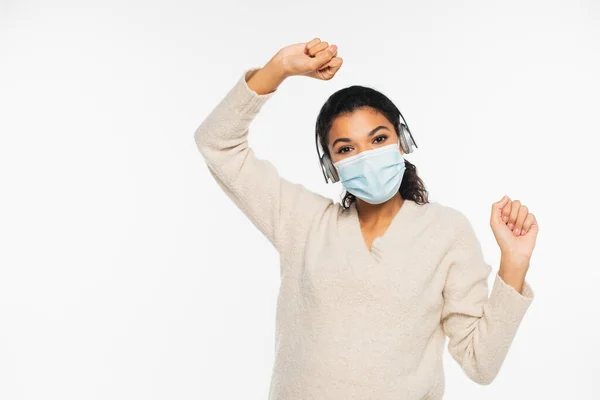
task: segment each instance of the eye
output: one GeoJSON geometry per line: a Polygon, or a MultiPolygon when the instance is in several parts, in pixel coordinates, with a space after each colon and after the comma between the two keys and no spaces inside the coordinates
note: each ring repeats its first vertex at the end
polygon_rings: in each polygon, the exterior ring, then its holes
{"type": "Polygon", "coordinates": [[[343,146],[339,148],[337,152],[337,154],[342,154],[346,152],[342,150],[347,149],[349,149],[349,146],[343,146]]]}
{"type": "Polygon", "coordinates": [[[375,142],[378,143],[380,143],[386,140],[388,136],[384,134],[385,135],[381,135],[375,138],[375,142]],[[377,141],[379,140],[377,139],[383,139],[381,140],[377,141]]]}

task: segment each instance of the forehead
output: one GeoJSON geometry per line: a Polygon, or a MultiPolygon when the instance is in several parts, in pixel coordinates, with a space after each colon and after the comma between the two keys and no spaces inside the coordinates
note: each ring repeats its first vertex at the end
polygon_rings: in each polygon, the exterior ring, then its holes
{"type": "Polygon", "coordinates": [[[329,132],[329,142],[331,143],[336,139],[342,137],[348,138],[354,140],[359,140],[368,138],[368,134],[371,130],[380,125],[386,126],[393,131],[393,127],[384,115],[376,110],[369,107],[354,110],[354,113],[341,115],[335,118],[329,132]]]}

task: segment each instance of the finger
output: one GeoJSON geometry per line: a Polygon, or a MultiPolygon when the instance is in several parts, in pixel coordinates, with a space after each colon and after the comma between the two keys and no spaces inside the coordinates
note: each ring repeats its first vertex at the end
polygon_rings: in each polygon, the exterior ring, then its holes
{"type": "Polygon", "coordinates": [[[532,231],[533,233],[535,230],[535,233],[539,232],[539,224],[537,219],[533,213],[530,213],[530,215],[534,215],[534,221],[531,225],[528,231],[532,231]]]}
{"type": "Polygon", "coordinates": [[[523,225],[523,223],[528,214],[528,209],[525,205],[521,205],[519,208],[516,221],[515,222],[515,227],[513,231],[514,234],[518,236],[521,232],[523,225]]]}
{"type": "Polygon", "coordinates": [[[535,222],[536,221],[534,216],[532,213],[528,213],[528,214],[523,223],[523,226],[521,230],[521,235],[525,235],[530,229],[531,227],[535,222]]]}
{"type": "Polygon", "coordinates": [[[329,46],[328,42],[320,42],[309,49],[308,55],[312,57],[313,57],[318,53],[321,51],[325,50],[329,46]]]}
{"type": "Polygon", "coordinates": [[[510,230],[513,230],[515,226],[516,219],[518,215],[519,209],[521,204],[519,200],[513,200],[511,206],[511,210],[508,219],[508,226],[510,230]]]}
{"type": "Polygon", "coordinates": [[[340,57],[334,57],[328,64],[329,68],[334,76],[341,67],[343,63],[343,59],[340,57]]]}
{"type": "MultiPolygon", "coordinates": [[[[333,54],[333,58],[335,58],[337,56],[338,52],[338,50],[336,46],[334,53],[333,54]]],[[[323,50],[326,51],[328,50],[323,50]]]]}
{"type": "Polygon", "coordinates": [[[319,38],[315,38],[310,41],[306,43],[305,54],[309,54],[309,50],[314,46],[319,43],[320,43],[320,39],[319,38]]]}
{"type": "Polygon", "coordinates": [[[336,57],[337,53],[337,48],[334,54],[333,53],[333,58],[327,63],[321,67],[320,66],[320,70],[326,68],[334,66],[338,66],[338,70],[341,65],[341,59],[340,57],[336,57]]]}
{"type": "Polygon", "coordinates": [[[327,67],[318,69],[315,73],[314,77],[324,80],[328,80],[332,79],[340,68],[342,63],[342,59],[335,57],[326,65],[330,65],[327,67]]]}
{"type": "Polygon", "coordinates": [[[312,68],[316,70],[320,69],[333,58],[333,54],[337,51],[337,46],[331,44],[326,51],[321,51],[314,57],[310,60],[312,68]]]}
{"type": "Polygon", "coordinates": [[[492,204],[492,221],[496,223],[500,223],[501,221],[501,215],[503,208],[507,203],[509,199],[508,196],[504,195],[501,200],[497,201],[492,204]]]}
{"type": "Polygon", "coordinates": [[[509,219],[510,211],[511,213],[512,204],[512,200],[507,196],[508,197],[508,201],[507,203],[502,210],[502,221],[505,223],[507,223],[509,219]]]}

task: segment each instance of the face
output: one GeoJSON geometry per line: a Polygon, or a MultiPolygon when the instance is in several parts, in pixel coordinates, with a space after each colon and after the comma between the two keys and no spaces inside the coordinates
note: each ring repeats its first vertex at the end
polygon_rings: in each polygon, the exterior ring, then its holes
{"type": "MultiPolygon", "coordinates": [[[[398,145],[398,136],[393,126],[384,115],[370,108],[363,108],[356,111],[349,115],[340,116],[335,119],[330,130],[328,146],[331,157],[333,163],[354,155],[358,154],[363,151],[373,149],[392,144],[398,145]]],[[[399,151],[403,154],[401,147],[399,151]]]]}

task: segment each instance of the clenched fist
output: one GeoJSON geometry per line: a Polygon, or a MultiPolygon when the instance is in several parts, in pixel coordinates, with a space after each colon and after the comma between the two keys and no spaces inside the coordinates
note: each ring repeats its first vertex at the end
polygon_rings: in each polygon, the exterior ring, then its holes
{"type": "Polygon", "coordinates": [[[492,208],[490,223],[491,228],[503,255],[512,260],[528,264],[534,248],[539,230],[538,224],[535,215],[529,212],[529,209],[518,200],[512,201],[506,194],[500,201],[493,203],[492,208]]]}
{"type": "Polygon", "coordinates": [[[318,38],[315,38],[309,42],[293,44],[283,48],[269,61],[277,63],[281,66],[284,78],[297,75],[302,75],[322,80],[330,80],[337,72],[341,68],[343,61],[342,57],[337,57],[337,46],[322,41],[318,38]]]}

